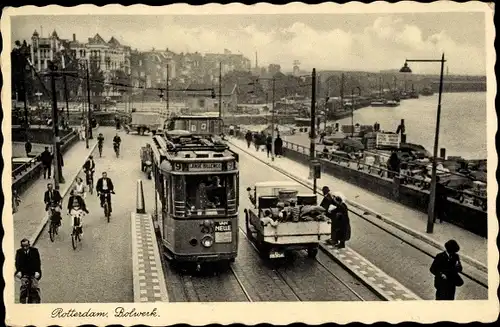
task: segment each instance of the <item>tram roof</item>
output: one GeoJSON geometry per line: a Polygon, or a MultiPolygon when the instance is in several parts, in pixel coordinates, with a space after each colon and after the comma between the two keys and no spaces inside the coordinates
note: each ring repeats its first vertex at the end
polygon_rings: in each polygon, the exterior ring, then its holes
{"type": "Polygon", "coordinates": [[[181,135],[174,133],[176,137],[169,137],[157,136],[153,137],[155,143],[157,148],[161,149],[161,153],[169,160],[178,161],[185,161],[189,162],[196,161],[226,161],[238,159],[238,157],[236,153],[230,150],[227,144],[220,142],[211,137],[206,137],[194,136],[189,133],[181,133],[181,135]]]}

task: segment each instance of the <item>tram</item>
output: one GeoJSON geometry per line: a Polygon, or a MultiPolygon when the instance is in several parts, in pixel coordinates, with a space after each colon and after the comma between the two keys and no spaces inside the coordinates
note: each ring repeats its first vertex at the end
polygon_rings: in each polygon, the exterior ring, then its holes
{"type": "MultiPolygon", "coordinates": [[[[214,135],[206,132],[207,126],[202,117],[193,117],[191,121],[185,118],[181,118],[182,125],[190,128],[165,130],[163,134],[154,136],[151,146],[153,155],[153,171],[157,196],[161,206],[158,210],[158,223],[165,255],[168,260],[179,262],[194,262],[198,264],[209,261],[222,261],[233,262],[237,255],[238,242],[239,171],[238,166],[238,155],[214,135]],[[197,130],[190,126],[206,127],[197,130]]],[[[175,122],[176,118],[171,118],[175,121],[171,126],[179,128],[179,122],[175,122]]]]}

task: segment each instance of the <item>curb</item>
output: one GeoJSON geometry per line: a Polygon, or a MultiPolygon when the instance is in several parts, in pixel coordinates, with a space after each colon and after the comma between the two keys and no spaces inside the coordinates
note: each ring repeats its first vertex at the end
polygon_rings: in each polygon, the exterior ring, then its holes
{"type": "Polygon", "coordinates": [[[169,302],[168,292],[165,279],[163,273],[163,268],[161,260],[151,214],[147,213],[143,214],[134,212],[131,212],[132,246],[132,263],[134,303],[169,302]],[[150,242],[148,242],[149,237],[145,239],[137,232],[143,222],[147,222],[150,233],[150,242]],[[158,285],[153,285],[153,295],[148,298],[147,287],[148,282],[156,283],[158,285]],[[149,265],[144,262],[149,260],[149,265]],[[144,248],[145,244],[147,248],[147,252],[144,248]]]}
{"type": "MultiPolygon", "coordinates": [[[[330,252],[328,248],[326,248],[324,244],[320,242],[320,247],[323,253],[324,253],[333,260],[356,277],[359,280],[367,287],[378,296],[385,301],[395,301],[396,299],[392,296],[386,292],[381,287],[377,286],[375,282],[372,282],[359,272],[360,271],[350,264],[343,261],[330,252]]],[[[410,296],[407,300],[422,300],[420,297],[404,286],[396,280],[388,275],[368,260],[360,255],[355,251],[351,248],[346,246],[346,250],[347,249],[356,255],[364,259],[368,263],[374,267],[376,267],[380,274],[382,274],[391,280],[401,289],[410,296]]]]}
{"type": "MultiPolygon", "coordinates": [[[[49,219],[48,216],[44,215],[41,222],[33,234],[30,238],[30,243],[34,246],[44,229],[49,219]]],[[[83,167],[81,167],[77,172],[70,180],[65,183],[66,188],[62,193],[61,191],[61,196],[64,200],[64,198],[68,193],[75,180],[83,169],[83,167]]],[[[90,155],[94,152],[97,145],[97,141],[95,144],[90,147],[90,150],[87,155],[85,159],[85,161],[87,160],[90,155]]]]}
{"type": "MultiPolygon", "coordinates": [[[[426,243],[440,250],[441,252],[445,250],[444,246],[438,242],[422,233],[407,227],[386,217],[371,209],[361,204],[354,201],[347,200],[348,204],[361,210],[367,212],[372,215],[386,223],[426,243]]],[[[486,273],[488,272],[487,266],[476,260],[466,255],[462,254],[461,253],[460,257],[463,261],[483,272],[486,273]]]]}
{"type": "MultiPolygon", "coordinates": [[[[372,215],[386,223],[418,239],[436,248],[441,251],[444,251],[444,246],[438,242],[419,232],[409,228],[384,216],[376,211],[354,201],[346,200],[346,202],[350,205],[366,212],[372,215]]],[[[256,159],[269,166],[275,169],[281,173],[289,177],[300,180],[312,189],[312,183],[308,181],[293,175],[274,165],[254,156],[249,152],[228,140],[232,145],[256,159]]],[[[462,254],[460,256],[463,261],[483,272],[488,273],[487,266],[476,260],[466,255],[462,254]]],[[[318,190],[313,190],[318,194],[318,190]]]]}

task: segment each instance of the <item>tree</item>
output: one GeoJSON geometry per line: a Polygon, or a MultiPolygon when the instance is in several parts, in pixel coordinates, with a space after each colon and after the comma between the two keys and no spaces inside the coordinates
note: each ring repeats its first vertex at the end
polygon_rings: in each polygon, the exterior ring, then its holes
{"type": "Polygon", "coordinates": [[[105,79],[103,71],[100,68],[97,61],[91,59],[90,64],[89,70],[90,80],[90,89],[93,94],[97,96],[99,96],[103,93],[105,84],[104,86],[105,79]]]}
{"type": "Polygon", "coordinates": [[[131,86],[131,80],[130,76],[125,73],[124,71],[120,70],[115,70],[111,73],[113,77],[112,82],[116,84],[125,85],[123,86],[115,86],[114,89],[122,94],[122,95],[126,93],[131,93],[131,88],[126,86],[131,86]]]}

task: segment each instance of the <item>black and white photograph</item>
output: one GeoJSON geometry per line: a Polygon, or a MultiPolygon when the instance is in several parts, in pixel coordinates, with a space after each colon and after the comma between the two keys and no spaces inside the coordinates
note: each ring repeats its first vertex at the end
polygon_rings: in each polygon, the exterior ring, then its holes
{"type": "Polygon", "coordinates": [[[493,3],[431,3],[377,3],[368,4],[208,5],[135,6],[5,7],[1,20],[2,39],[3,173],[3,240],[6,325],[158,324],[303,323],[492,321],[498,317],[498,250],[494,243],[498,234],[495,133],[497,129],[493,3]]]}

